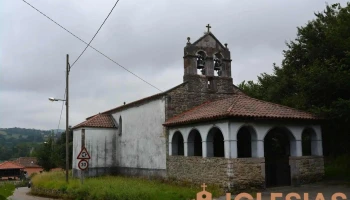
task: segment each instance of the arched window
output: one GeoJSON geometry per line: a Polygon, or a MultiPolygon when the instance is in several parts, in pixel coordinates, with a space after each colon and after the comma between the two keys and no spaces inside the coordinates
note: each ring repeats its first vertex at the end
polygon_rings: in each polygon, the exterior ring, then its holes
{"type": "Polygon", "coordinates": [[[197,55],[197,74],[201,74],[205,75],[205,61],[206,55],[204,51],[198,51],[196,57],[197,55]]]}
{"type": "Polygon", "coordinates": [[[218,53],[217,52],[214,56],[214,75],[217,76],[221,76],[222,74],[222,68],[223,64],[222,61],[223,57],[222,54],[218,53]]]}
{"type": "Polygon", "coordinates": [[[303,156],[307,156],[316,155],[317,142],[316,138],[316,134],[313,129],[309,128],[308,128],[304,130],[302,134],[302,154],[303,156]]]}
{"type": "Polygon", "coordinates": [[[220,129],[216,127],[213,127],[209,132],[207,138],[207,156],[210,157],[223,157],[225,156],[224,139],[223,135],[220,129]]]}
{"type": "Polygon", "coordinates": [[[252,157],[252,150],[251,146],[252,146],[251,138],[251,134],[248,128],[247,127],[243,127],[238,131],[237,138],[237,142],[238,158],[241,158],[252,157]]]}
{"type": "Polygon", "coordinates": [[[198,130],[195,129],[191,131],[188,137],[188,144],[187,142],[188,148],[188,156],[202,156],[202,139],[200,133],[199,134],[198,130]]]}
{"type": "Polygon", "coordinates": [[[172,155],[184,155],[184,140],[182,135],[181,132],[177,132],[179,131],[175,132],[174,137],[173,135],[171,146],[172,144],[172,155]]]}
{"type": "Polygon", "coordinates": [[[119,135],[122,135],[122,118],[120,115],[119,120],[119,129],[118,127],[119,131],[119,135]]]}

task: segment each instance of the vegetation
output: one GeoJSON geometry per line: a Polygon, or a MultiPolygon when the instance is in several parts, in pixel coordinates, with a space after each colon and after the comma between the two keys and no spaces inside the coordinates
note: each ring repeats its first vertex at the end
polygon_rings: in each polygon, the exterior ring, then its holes
{"type": "MultiPolygon", "coordinates": [[[[57,139],[50,137],[43,143],[39,145],[38,146],[35,150],[32,155],[38,158],[38,165],[42,166],[45,171],[49,171],[50,169],[58,167],[63,168],[65,168],[66,158],[66,135],[64,131],[57,139]]],[[[73,131],[69,131],[69,161],[72,161],[73,141],[73,131]]],[[[70,167],[71,169],[71,165],[69,165],[70,167]]]]}
{"type": "MultiPolygon", "coordinates": [[[[344,8],[339,4],[327,5],[325,11],[320,13],[315,13],[316,19],[310,21],[303,27],[298,27],[297,39],[286,44],[288,49],[284,51],[284,58],[280,67],[273,64],[274,70],[273,74],[268,74],[264,73],[259,76],[257,82],[249,81],[240,83],[239,88],[246,94],[259,99],[272,102],[307,111],[326,118],[322,123],[323,141],[324,155],[334,159],[338,159],[328,163],[326,170],[331,170],[333,174],[340,166],[329,166],[340,161],[336,156],[350,155],[350,78],[350,2],[344,8]]],[[[350,159],[345,159],[340,167],[348,167],[343,169],[350,170],[350,159]]]]}
{"type": "Polygon", "coordinates": [[[45,141],[50,135],[54,135],[52,130],[44,130],[30,129],[20,128],[14,127],[16,128],[0,128],[0,161],[4,161],[9,160],[20,157],[25,157],[30,156],[30,152],[32,151],[45,141]]]}
{"type": "MultiPolygon", "coordinates": [[[[201,191],[201,187],[199,185],[195,187],[187,186],[182,186],[158,180],[149,180],[138,178],[108,176],[93,178],[86,178],[83,184],[81,184],[80,179],[70,179],[68,186],[65,181],[65,174],[61,172],[44,172],[33,177],[32,181],[33,183],[34,194],[38,195],[56,197],[67,199],[83,200],[100,199],[102,200],[107,199],[122,200],[126,199],[131,200],[145,200],[149,199],[168,200],[194,199],[197,192],[201,191]],[[57,192],[52,192],[53,191],[59,191],[57,192]]],[[[210,186],[206,190],[211,192],[214,196],[220,196],[223,192],[218,187],[210,186]]]]}
{"type": "Polygon", "coordinates": [[[12,195],[15,189],[15,185],[13,184],[4,184],[0,185],[0,200],[6,200],[7,198],[8,197],[12,195]]]}

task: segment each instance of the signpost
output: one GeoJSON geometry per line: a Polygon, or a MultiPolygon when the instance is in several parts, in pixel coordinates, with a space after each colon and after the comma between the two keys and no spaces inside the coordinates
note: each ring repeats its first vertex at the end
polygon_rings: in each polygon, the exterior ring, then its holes
{"type": "Polygon", "coordinates": [[[81,161],[78,162],[78,167],[81,171],[81,181],[83,185],[84,173],[85,175],[85,170],[88,169],[88,165],[89,165],[88,161],[90,158],[90,156],[86,148],[84,146],[78,155],[77,158],[77,159],[81,161]]]}

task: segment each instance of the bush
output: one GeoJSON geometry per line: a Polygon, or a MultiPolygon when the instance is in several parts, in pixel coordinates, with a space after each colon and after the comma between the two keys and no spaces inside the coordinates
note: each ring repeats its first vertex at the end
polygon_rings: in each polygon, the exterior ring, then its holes
{"type": "Polygon", "coordinates": [[[325,167],[325,175],[326,179],[339,179],[343,180],[350,181],[350,155],[343,155],[333,158],[326,158],[325,167]]]}

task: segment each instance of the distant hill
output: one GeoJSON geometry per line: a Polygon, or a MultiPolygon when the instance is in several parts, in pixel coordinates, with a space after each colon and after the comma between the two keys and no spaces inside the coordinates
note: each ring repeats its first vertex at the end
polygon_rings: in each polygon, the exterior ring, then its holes
{"type": "Polygon", "coordinates": [[[57,129],[47,130],[43,130],[24,128],[20,128],[16,127],[14,128],[0,128],[0,161],[8,160],[20,157],[30,156],[31,151],[37,146],[41,144],[47,140],[51,136],[57,139],[64,130],[60,129],[57,133],[57,129]]]}

